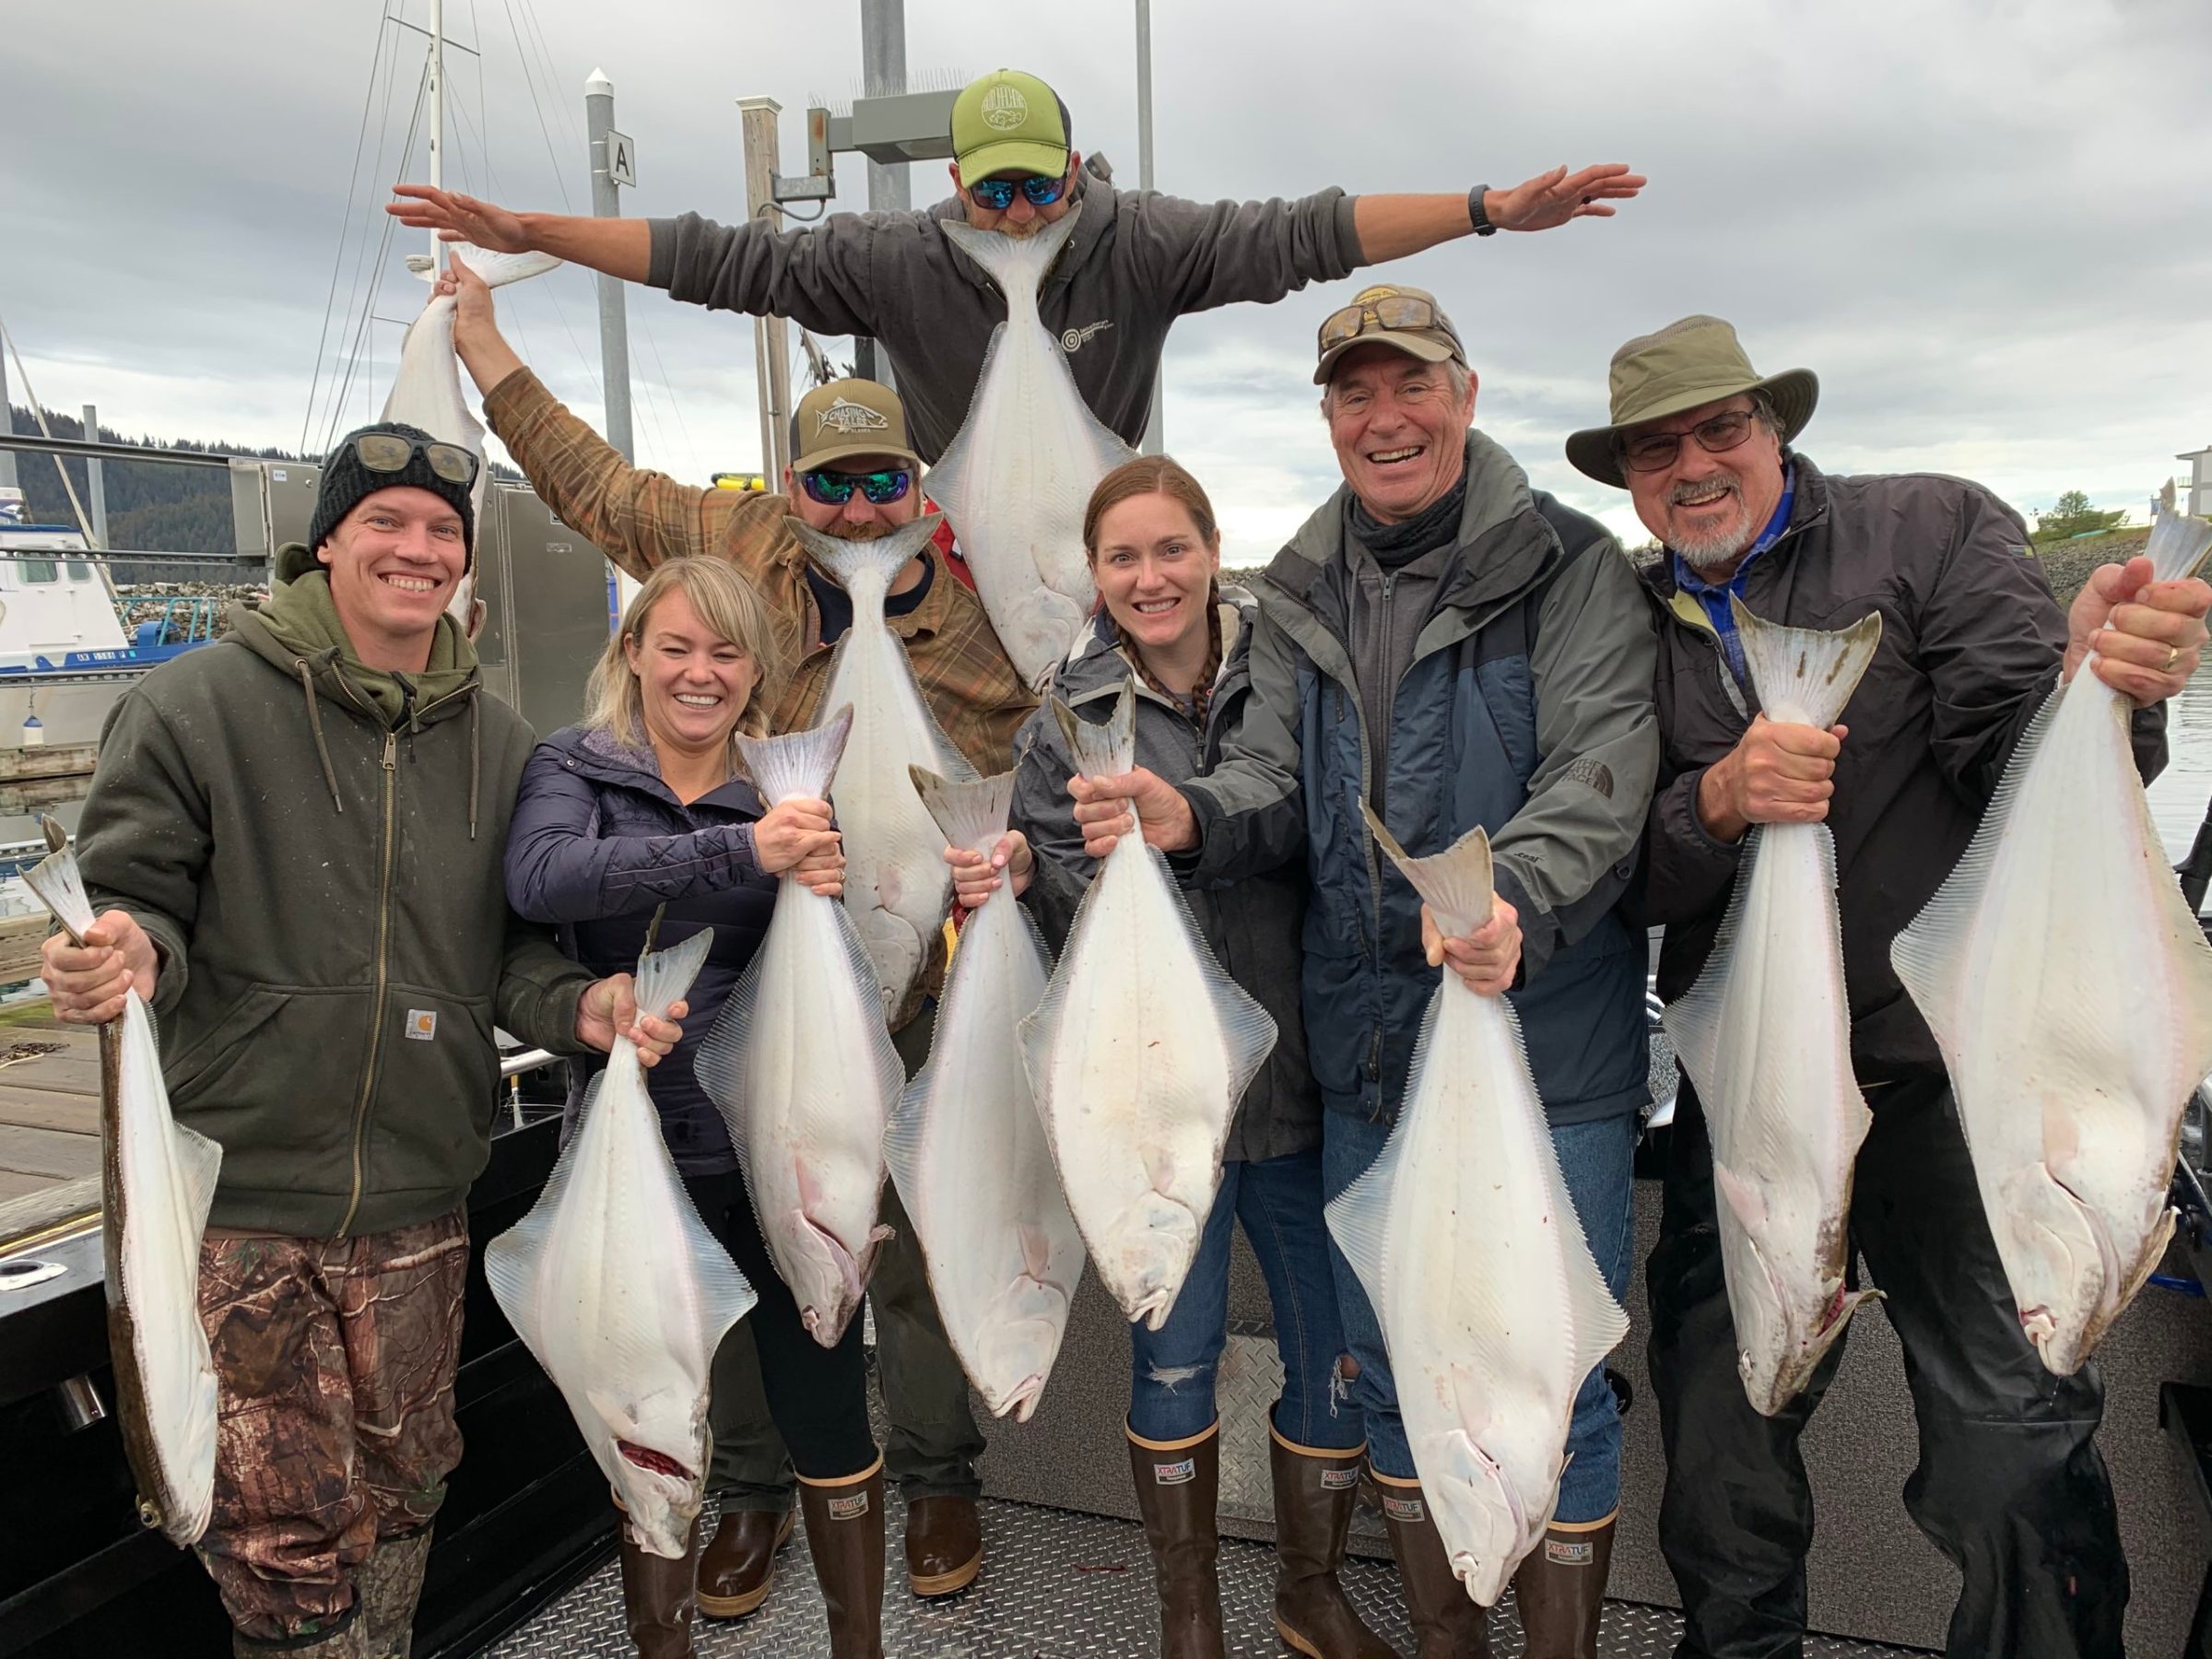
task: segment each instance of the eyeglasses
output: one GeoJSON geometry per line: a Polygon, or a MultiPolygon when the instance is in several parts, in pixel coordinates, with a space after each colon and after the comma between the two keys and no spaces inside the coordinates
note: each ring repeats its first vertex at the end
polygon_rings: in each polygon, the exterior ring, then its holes
{"type": "Polygon", "coordinates": [[[987,178],[966,187],[969,197],[977,206],[992,211],[1003,211],[1010,207],[1018,192],[1033,206],[1043,206],[1058,201],[1064,191],[1065,177],[1031,174],[1018,179],[987,178]]]}
{"type": "Polygon", "coordinates": [[[405,471],[415,454],[421,454],[436,477],[465,487],[474,483],[480,464],[477,455],[462,446],[438,441],[424,442],[388,433],[365,433],[355,438],[352,447],[362,466],[373,472],[388,474],[405,471]]]}
{"type": "Polygon", "coordinates": [[[913,477],[910,469],[897,468],[857,474],[818,469],[799,473],[799,481],[809,499],[820,505],[841,506],[849,502],[856,487],[869,503],[879,506],[893,503],[906,497],[913,477]]]}
{"type": "Polygon", "coordinates": [[[1425,299],[1407,296],[1391,296],[1345,307],[1325,318],[1319,330],[1319,348],[1324,352],[1358,337],[1370,323],[1383,329],[1436,329],[1450,333],[1450,326],[1435,304],[1425,299]]]}
{"type": "Polygon", "coordinates": [[[1686,433],[1673,432],[1645,434],[1620,444],[1620,456],[1628,469],[1647,474],[1664,471],[1677,462],[1684,436],[1694,437],[1700,448],[1711,453],[1725,453],[1746,442],[1757,416],[1755,410],[1726,410],[1696,425],[1686,433]]]}

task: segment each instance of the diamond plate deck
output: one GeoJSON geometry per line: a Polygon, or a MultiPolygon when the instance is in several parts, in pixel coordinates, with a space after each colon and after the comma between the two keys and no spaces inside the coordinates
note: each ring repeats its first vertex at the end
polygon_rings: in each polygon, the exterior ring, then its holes
{"type": "MultiPolygon", "coordinates": [[[[884,1652],[893,1659],[1148,1659],[1158,1651],[1152,1578],[1141,1531],[1135,1524],[998,1500],[982,1504],[986,1556],[982,1574],[968,1592],[926,1604],[909,1594],[899,1569],[904,1503],[893,1491],[887,1518],[892,1569],[886,1597],[884,1652]]],[[[698,1659],[816,1659],[830,1653],[819,1594],[811,1578],[802,1528],[780,1559],[774,1591],[763,1609],[743,1621],[701,1620],[694,1636],[698,1659]]],[[[611,1561],[488,1653],[491,1659],[595,1659],[628,1654],[617,1569],[611,1561]]],[[[1218,1575],[1231,1659],[1277,1659],[1286,1653],[1271,1629],[1274,1553],[1267,1546],[1224,1538],[1218,1575]]],[[[1680,1628],[1679,1617],[1665,1609],[1611,1602],[1605,1611],[1599,1651],[1609,1659],[1661,1659],[1671,1653],[1680,1628]]],[[[1354,1559],[1342,1571],[1346,1591],[1365,1619],[1403,1653],[1412,1651],[1392,1567],[1354,1559]]],[[[1815,1638],[1807,1643],[1808,1659],[1878,1659],[1910,1651],[1815,1638]]],[[[1524,1645],[1509,1603],[1494,1618],[1493,1650],[1503,1659],[1516,1659],[1524,1645]]]]}

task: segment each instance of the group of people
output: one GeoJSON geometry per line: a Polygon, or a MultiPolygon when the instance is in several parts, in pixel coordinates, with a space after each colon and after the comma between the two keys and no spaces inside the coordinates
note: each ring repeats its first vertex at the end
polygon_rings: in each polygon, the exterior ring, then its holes
{"type": "MultiPolygon", "coordinates": [[[[1419,1659],[1487,1654],[1489,1616],[1457,1583],[1407,1446],[1377,1320],[1322,1219],[1388,1136],[1439,969],[1513,1003],[1583,1233],[1617,1298],[1631,1271],[1630,1175],[1646,1083],[1644,929],[1663,924],[1662,994],[1686,991],[1715,938],[1750,825],[1825,820],[1835,836],[1856,1071],[1873,1107],[1851,1225],[1905,1346],[1922,1449],[1907,1507],[1964,1578],[1948,1651],[1975,1655],[2117,1654],[2128,1581],[2100,1458],[2097,1373],[2051,1377],[2018,1327],[1932,1039],[1888,966],[1888,942],[1950,872],[2034,710],[2083,664],[2130,696],[2143,774],[2163,761],[2163,704],[2196,668],[2212,588],[2108,567],[2062,611],[2012,511],[1978,485],[1928,475],[1831,478],[1794,448],[1817,400],[1811,373],[1758,374],[1726,323],[1690,316],[1614,354],[1607,419],[1569,439],[1571,465],[1629,497],[1662,553],[1641,568],[1474,425],[1478,380],[1462,335],[1432,294],[1379,285],[1319,318],[1313,381],[1343,480],[1249,589],[1223,582],[1217,516],[1199,480],[1167,457],[1135,459],[1099,484],[1082,526],[1099,606],[1042,688],[1016,674],[948,537],[904,567],[886,608],[931,712],[981,772],[1016,771],[1012,830],[989,855],[947,851],[959,906],[1008,883],[1057,943],[1104,853],[1135,828],[1166,855],[1213,955],[1273,1015],[1280,1040],[1236,1112],[1219,1194],[1171,1317],[1132,1335],[1128,1454],[1158,1589],[1163,1654],[1222,1653],[1215,1518],[1230,1230],[1241,1219],[1266,1280],[1286,1378],[1271,1418],[1280,1639],[1315,1659],[1389,1655],[1336,1581],[1363,1476],[1378,1488],[1419,1659]],[[1834,629],[1878,610],[1882,642],[1843,724],[1825,733],[1758,718],[1729,600],[1776,622],[1834,629]],[[1368,842],[1360,800],[1417,855],[1483,826],[1497,861],[1494,915],[1470,937],[1447,937],[1368,842]],[[1083,779],[1041,693],[1095,721],[1135,682],[1136,770],[1083,779]]],[[[839,1659],[880,1654],[887,1476],[905,1489],[907,1581],[920,1596],[957,1593],[982,1570],[975,1421],[894,1195],[872,1294],[888,1443],[869,1430],[861,1322],[821,1347],[769,1263],[729,1140],[691,1059],[766,927],[782,874],[835,894],[843,873],[833,801],[762,802],[731,739],[810,724],[853,606],[786,523],[859,541],[885,535],[925,510],[924,468],[954,437],[998,314],[994,290],[932,220],[1023,236],[1084,205],[1041,304],[1085,399],[1125,440],[1139,437],[1168,325],[1182,312],[1284,294],[1452,238],[1606,216],[1642,182],[1617,166],[1460,194],[1206,206],[1116,190],[1073,148],[1066,110],[1040,80],[999,70],[960,95],[950,201],[927,213],[836,217],[812,231],[516,215],[462,195],[404,186],[394,214],[492,249],[542,249],[693,300],[879,340],[899,388],[846,379],[800,400],[782,495],[699,489],[630,465],[553,396],[500,337],[488,289],[457,266],[455,345],[506,449],[552,510],[641,582],[596,669],[583,721],[541,743],[481,689],[469,643],[442,609],[472,558],[474,453],[406,427],[365,427],[327,458],[311,534],[222,643],[151,674],[118,703],[78,834],[100,922],[83,947],[49,942],[46,978],[65,1018],[109,1018],[132,982],[159,1012],[172,1108],[226,1148],[200,1285],[223,1401],[215,1520],[200,1547],[247,1654],[405,1655],[432,1522],[460,1450],[452,1406],[469,1182],[486,1160],[499,1026],[577,1059],[574,1101],[618,1030],[641,1041],[666,1141],[694,1202],[760,1295],[715,1362],[712,1417],[719,1528],[677,1562],[621,1543],[625,1614],[640,1653],[688,1654],[692,1620],[759,1608],[798,1507],[839,1659]],[[664,942],[713,927],[710,964],[669,1021],[638,1018],[625,972],[660,906],[664,942]]],[[[1687,1615],[1681,1653],[1740,1659],[1803,1652],[1811,1501],[1796,1441],[1836,1360],[1779,1417],[1754,1413],[1738,1380],[1700,1112],[1684,1083],[1648,1281],[1667,1481],[1659,1531],[1687,1615]]],[[[1619,1497],[1619,1411],[1601,1369],[1575,1399],[1556,1515],[1513,1582],[1527,1653],[1593,1656],[1619,1497]]],[[[911,1072],[926,1056],[942,957],[892,1033],[911,1072]]]]}

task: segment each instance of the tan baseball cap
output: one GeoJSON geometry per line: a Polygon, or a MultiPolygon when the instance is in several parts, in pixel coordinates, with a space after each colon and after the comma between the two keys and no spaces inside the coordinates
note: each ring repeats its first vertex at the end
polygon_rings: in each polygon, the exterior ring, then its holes
{"type": "Polygon", "coordinates": [[[1388,284],[1370,287],[1324,320],[1317,333],[1318,361],[1312,383],[1326,386],[1334,365],[1348,349],[1368,345],[1385,346],[1427,362],[1454,361],[1466,368],[1465,349],[1451,321],[1430,292],[1415,288],[1388,284]]]}
{"type": "Polygon", "coordinates": [[[951,116],[951,137],[962,183],[971,184],[997,173],[1013,171],[1057,178],[1066,171],[1070,148],[1068,118],[1064,103],[1041,79],[1018,70],[998,69],[971,82],[958,97],[951,116]]]}
{"type": "Polygon", "coordinates": [[[853,378],[833,381],[812,389],[800,399],[792,422],[791,465],[794,473],[810,471],[832,462],[857,456],[887,456],[903,459],[919,471],[923,462],[909,442],[904,409],[895,392],[879,382],[853,378]]]}
{"type": "Polygon", "coordinates": [[[1731,324],[1713,316],[1693,314],[1623,345],[1612,357],[1609,378],[1611,424],[1573,432],[1565,441],[1566,457],[1584,475],[1617,488],[1628,488],[1615,444],[1626,429],[1749,392],[1764,392],[1782,425],[1781,441],[1790,443],[1809,421],[1818,402],[1818,380],[1811,371],[1794,369],[1763,378],[1752,368],[1731,324]]]}

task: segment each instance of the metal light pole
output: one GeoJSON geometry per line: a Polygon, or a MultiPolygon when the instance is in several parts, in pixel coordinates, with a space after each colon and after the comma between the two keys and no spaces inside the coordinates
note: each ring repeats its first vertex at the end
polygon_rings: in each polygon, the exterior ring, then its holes
{"type": "MultiPolygon", "coordinates": [[[[1150,0],[1135,0],[1139,189],[1145,193],[1155,190],[1153,135],[1150,0]]],[[[1140,448],[1145,454],[1160,454],[1164,450],[1162,373],[1156,371],[1147,422],[1140,448]]]]}
{"type": "MultiPolygon", "coordinates": [[[[103,550],[110,547],[110,543],[104,489],[104,463],[98,458],[88,458],[88,505],[91,523],[88,526],[95,547],[103,550]]],[[[96,406],[88,404],[82,406],[83,437],[87,442],[97,443],[99,440],[99,424],[96,406]]]]}
{"type": "MultiPolygon", "coordinates": [[[[861,34],[864,65],[864,93],[870,98],[899,96],[906,91],[906,45],[903,0],[861,0],[861,34]]],[[[912,207],[911,184],[906,163],[884,163],[872,159],[867,162],[867,206],[874,212],[906,211],[912,207]]],[[[887,354],[879,353],[874,341],[865,338],[855,341],[855,373],[891,385],[894,378],[887,354]]]]}
{"type": "MultiPolygon", "coordinates": [[[[624,288],[621,279],[602,272],[596,277],[606,440],[628,461],[635,463],[624,288]]],[[[628,171],[627,138],[615,132],[613,86],[602,70],[594,70],[585,85],[586,118],[594,217],[605,218],[621,218],[618,189],[630,179],[618,179],[618,162],[628,171]]]]}
{"type": "MultiPolygon", "coordinates": [[[[763,469],[771,490],[779,488],[789,460],[788,425],[790,411],[787,333],[783,318],[764,316],[754,319],[759,389],[763,469]]],[[[781,105],[771,98],[757,97],[737,100],[741,119],[747,217],[757,218],[772,208],[779,161],[777,122],[781,105]]]]}

